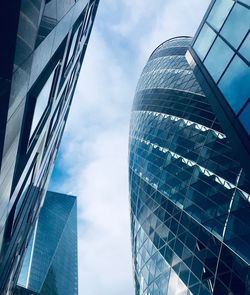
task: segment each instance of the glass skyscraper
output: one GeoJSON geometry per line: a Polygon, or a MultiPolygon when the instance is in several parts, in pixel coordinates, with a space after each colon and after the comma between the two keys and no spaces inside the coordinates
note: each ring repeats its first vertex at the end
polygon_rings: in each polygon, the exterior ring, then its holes
{"type": "Polygon", "coordinates": [[[250,73],[250,0],[244,0],[238,1],[230,0],[212,0],[193,42],[187,57],[194,70],[196,76],[217,115],[221,125],[225,132],[235,152],[235,156],[241,161],[241,163],[250,176],[250,73]]]}
{"type": "Polygon", "coordinates": [[[78,295],[77,254],[77,210],[76,197],[48,191],[46,195],[43,207],[42,208],[34,231],[26,252],[21,272],[19,277],[17,290],[15,294],[19,294],[20,290],[29,289],[25,292],[35,292],[42,295],[78,295]]]}
{"type": "Polygon", "coordinates": [[[236,160],[228,139],[220,125],[207,97],[206,97],[185,57],[193,39],[184,36],[171,39],[163,43],[153,52],[144,68],[137,86],[131,117],[129,149],[129,182],[130,186],[132,247],[136,295],[230,295],[250,295],[250,203],[250,184],[240,163],[236,160]]]}
{"type": "Polygon", "coordinates": [[[24,252],[27,247],[46,193],[50,177],[69,111],[76,85],[90,35],[99,0],[19,0],[15,1],[5,1],[0,4],[1,19],[0,70],[1,101],[0,132],[0,294],[11,294],[16,284],[24,252]]]}

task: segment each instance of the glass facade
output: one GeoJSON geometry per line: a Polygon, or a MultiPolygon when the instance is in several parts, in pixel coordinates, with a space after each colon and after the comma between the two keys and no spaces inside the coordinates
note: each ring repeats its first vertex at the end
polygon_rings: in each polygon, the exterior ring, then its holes
{"type": "Polygon", "coordinates": [[[249,35],[250,23],[250,5],[249,1],[222,0],[213,0],[196,35],[190,51],[193,61],[190,60],[191,65],[194,61],[196,76],[202,86],[204,85],[204,90],[209,99],[213,96],[211,100],[215,111],[220,111],[219,120],[233,145],[236,153],[242,154],[238,156],[243,165],[250,160],[250,127],[249,120],[243,119],[250,116],[249,110],[250,102],[250,61],[249,57],[250,47],[250,39],[249,35]],[[239,147],[242,151],[239,153],[239,147]]]}
{"type": "Polygon", "coordinates": [[[18,282],[18,285],[42,295],[69,295],[67,294],[78,295],[77,259],[77,215],[76,198],[72,196],[60,194],[52,192],[47,192],[45,199],[44,204],[41,210],[34,233],[26,252],[24,261],[18,282]],[[67,273],[67,279],[64,278],[67,273]]]}
{"type": "Polygon", "coordinates": [[[250,274],[250,219],[250,185],[244,170],[235,158],[227,137],[224,133],[208,100],[196,79],[193,71],[186,60],[185,55],[192,41],[190,37],[177,37],[164,42],[153,52],[143,70],[137,87],[133,105],[130,128],[129,153],[129,178],[131,213],[132,248],[136,295],[207,295],[250,294],[249,280],[250,274]]]}
{"type": "MultiPolygon", "coordinates": [[[[1,105],[0,128],[0,295],[11,294],[17,282],[22,261],[27,269],[29,265],[24,256],[25,248],[29,252],[30,248],[29,244],[46,192],[72,101],[77,81],[88,43],[98,5],[99,0],[52,0],[48,1],[36,0],[20,0],[14,4],[8,1],[0,5],[0,11],[4,13],[4,18],[0,18],[2,31],[2,39],[0,43],[0,82],[1,90],[0,95],[1,105]]],[[[55,284],[53,277],[59,273],[58,268],[66,272],[71,272],[67,276],[70,280],[76,273],[67,268],[71,264],[59,262],[59,254],[54,257],[54,269],[49,269],[43,288],[54,288],[48,283],[55,284]]],[[[61,288],[68,290],[63,279],[58,291],[62,293],[61,288]]],[[[62,235],[66,249],[70,242],[62,235]]],[[[76,294],[77,289],[72,289],[65,294],[76,294]]],[[[64,253],[63,245],[58,248],[59,253],[64,253]]],[[[20,288],[19,292],[26,292],[20,288]]]]}

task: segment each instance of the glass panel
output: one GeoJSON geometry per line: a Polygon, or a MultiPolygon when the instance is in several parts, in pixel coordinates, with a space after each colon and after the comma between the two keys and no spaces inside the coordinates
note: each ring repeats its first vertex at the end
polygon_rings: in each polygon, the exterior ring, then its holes
{"type": "Polygon", "coordinates": [[[204,24],[203,28],[202,28],[194,45],[194,49],[200,58],[202,60],[203,60],[207,53],[216,36],[215,32],[206,24],[204,24]]]}
{"type": "Polygon", "coordinates": [[[20,196],[16,206],[14,217],[13,224],[14,224],[19,212],[21,208],[27,192],[30,186],[32,178],[33,173],[33,169],[32,169],[28,178],[26,181],[25,185],[20,196]]]}
{"type": "Polygon", "coordinates": [[[51,0],[53,1],[48,1],[45,5],[42,18],[41,21],[38,34],[36,43],[36,47],[40,44],[53,29],[56,26],[57,22],[57,9],[56,0],[51,0]]]}
{"type": "Polygon", "coordinates": [[[30,137],[31,137],[39,122],[48,104],[50,95],[51,89],[52,84],[54,75],[54,71],[53,71],[43,88],[39,94],[37,98],[34,112],[31,129],[30,133],[30,137]]]}
{"type": "Polygon", "coordinates": [[[241,0],[241,2],[246,4],[249,5],[250,5],[250,0],[241,0]]]}
{"type": "Polygon", "coordinates": [[[25,252],[25,254],[23,262],[22,267],[19,278],[18,279],[18,285],[25,287],[27,286],[28,274],[29,270],[30,260],[32,257],[32,247],[34,239],[34,230],[33,232],[27,248],[25,252]]]}
{"type": "Polygon", "coordinates": [[[78,28],[74,34],[73,38],[72,38],[70,46],[69,44],[70,48],[70,51],[68,57],[68,63],[69,63],[74,53],[76,45],[76,41],[77,41],[78,34],[80,27],[78,27],[78,28]]]}
{"type": "Polygon", "coordinates": [[[250,26],[250,10],[246,8],[239,4],[236,4],[232,10],[221,31],[222,36],[226,38],[235,48],[239,48],[238,47],[244,38],[248,31],[250,26]]]}
{"type": "Polygon", "coordinates": [[[250,68],[237,56],[235,56],[232,62],[226,71],[219,83],[219,87],[234,111],[237,114],[241,108],[246,101],[249,97],[250,93],[250,68]]]}
{"type": "Polygon", "coordinates": [[[217,38],[207,56],[205,60],[204,64],[211,75],[215,81],[216,82],[217,82],[228,64],[231,58],[233,57],[234,53],[220,37],[217,37],[217,38]]]}
{"type": "Polygon", "coordinates": [[[239,51],[250,63],[250,32],[247,37],[241,46],[239,50],[239,51]]]}
{"type": "Polygon", "coordinates": [[[247,105],[244,109],[239,118],[240,118],[240,120],[244,127],[250,136],[250,103],[249,101],[247,105]]]}
{"type": "Polygon", "coordinates": [[[207,19],[208,22],[218,31],[219,31],[225,20],[228,14],[234,3],[234,1],[230,0],[217,0],[214,5],[207,19]]]}

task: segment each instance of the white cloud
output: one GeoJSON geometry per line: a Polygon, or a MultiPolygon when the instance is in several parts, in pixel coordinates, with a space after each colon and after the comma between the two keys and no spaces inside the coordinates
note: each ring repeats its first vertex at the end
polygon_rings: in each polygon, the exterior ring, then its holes
{"type": "Polygon", "coordinates": [[[57,184],[57,189],[64,192],[70,191],[78,196],[79,222],[78,230],[79,236],[79,280],[80,294],[87,295],[129,295],[134,293],[133,289],[130,238],[127,151],[130,112],[135,88],[140,72],[152,50],[163,41],[175,35],[193,34],[209,1],[205,0],[171,0],[167,1],[159,0],[120,0],[101,0],[97,17],[79,80],[69,119],[63,141],[58,166],[67,176],[66,182],[57,184]]]}

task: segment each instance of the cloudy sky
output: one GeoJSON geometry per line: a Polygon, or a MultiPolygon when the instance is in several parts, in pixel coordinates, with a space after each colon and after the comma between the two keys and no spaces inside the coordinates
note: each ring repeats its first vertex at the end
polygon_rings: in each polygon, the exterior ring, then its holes
{"type": "Polygon", "coordinates": [[[128,179],[127,157],[128,153],[128,136],[130,112],[136,85],[143,67],[152,51],[161,43],[167,39],[179,35],[193,35],[198,26],[210,0],[100,0],[100,4],[76,91],[69,118],[58,157],[52,182],[51,189],[62,192],[70,193],[78,196],[79,273],[79,281],[80,295],[130,295],[134,294],[132,275],[132,266],[130,245],[128,179]]]}

